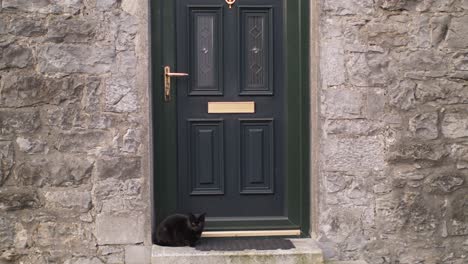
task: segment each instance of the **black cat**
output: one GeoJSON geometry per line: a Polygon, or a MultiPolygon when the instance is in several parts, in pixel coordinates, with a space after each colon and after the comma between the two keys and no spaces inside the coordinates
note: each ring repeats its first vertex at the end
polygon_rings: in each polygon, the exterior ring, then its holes
{"type": "Polygon", "coordinates": [[[158,227],[156,233],[156,244],[163,246],[180,247],[187,246],[194,247],[198,239],[200,238],[204,228],[205,220],[205,213],[196,216],[191,213],[187,215],[179,214],[171,215],[161,222],[158,227]]]}

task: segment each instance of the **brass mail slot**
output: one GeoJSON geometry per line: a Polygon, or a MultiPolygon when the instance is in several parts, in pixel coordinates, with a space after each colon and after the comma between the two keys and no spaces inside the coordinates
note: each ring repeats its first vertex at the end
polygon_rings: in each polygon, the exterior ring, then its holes
{"type": "Polygon", "coordinates": [[[255,102],[251,101],[248,101],[244,102],[208,102],[208,113],[255,113],[255,102]]]}

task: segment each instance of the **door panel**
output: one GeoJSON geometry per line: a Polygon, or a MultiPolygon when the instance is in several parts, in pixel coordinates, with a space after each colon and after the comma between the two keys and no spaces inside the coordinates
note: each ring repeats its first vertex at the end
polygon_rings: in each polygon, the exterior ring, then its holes
{"type": "Polygon", "coordinates": [[[222,34],[223,30],[222,21],[222,7],[189,7],[190,18],[189,22],[190,26],[189,31],[190,41],[188,46],[190,62],[191,83],[189,86],[189,95],[223,95],[223,77],[222,34]]]}
{"type": "Polygon", "coordinates": [[[273,194],[275,177],[274,170],[275,166],[274,159],[274,130],[273,119],[240,119],[241,135],[241,139],[240,146],[241,150],[240,155],[240,190],[241,194],[273,194]]]}
{"type": "Polygon", "coordinates": [[[189,140],[188,145],[189,163],[188,172],[191,185],[190,195],[220,195],[224,194],[224,143],[223,120],[189,120],[189,132],[188,136],[189,140]]]}
{"type": "Polygon", "coordinates": [[[241,56],[240,71],[241,95],[273,95],[273,84],[272,80],[273,72],[273,41],[272,36],[273,22],[272,7],[267,7],[263,8],[259,7],[251,7],[245,6],[239,8],[240,14],[239,20],[240,24],[240,50],[241,56]]]}
{"type": "Polygon", "coordinates": [[[176,89],[177,117],[178,210],[188,212],[207,212],[208,227],[217,225],[218,219],[238,219],[242,217],[270,219],[286,216],[285,185],[285,104],[283,52],[283,27],[282,0],[237,0],[231,9],[223,0],[179,0],[177,6],[177,26],[176,30],[177,50],[177,71],[188,71],[191,77],[187,80],[178,80],[176,89]],[[255,101],[255,112],[247,114],[233,113],[214,114],[208,112],[208,102],[240,102],[243,101],[255,101]]]}

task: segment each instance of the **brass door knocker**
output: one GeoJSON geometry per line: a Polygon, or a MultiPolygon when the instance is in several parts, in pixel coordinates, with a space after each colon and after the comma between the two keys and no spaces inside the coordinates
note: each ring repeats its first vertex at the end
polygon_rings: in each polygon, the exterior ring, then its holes
{"type": "Polygon", "coordinates": [[[235,0],[225,0],[226,2],[229,6],[229,8],[232,8],[232,5],[237,1],[235,0]]]}

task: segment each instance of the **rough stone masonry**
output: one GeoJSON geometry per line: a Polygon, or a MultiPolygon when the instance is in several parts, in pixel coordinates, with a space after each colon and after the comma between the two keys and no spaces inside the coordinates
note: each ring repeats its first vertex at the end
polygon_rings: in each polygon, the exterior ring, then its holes
{"type": "Polygon", "coordinates": [[[148,103],[148,1],[94,0],[1,0],[0,5],[0,258],[0,263],[62,263],[71,264],[140,263],[145,244],[150,245],[150,211],[148,159],[149,110],[148,103]]]}
{"type": "MultiPolygon", "coordinates": [[[[83,264],[144,263],[145,247],[150,245],[150,178],[148,57],[148,0],[0,0],[0,263],[44,264],[49,263],[83,264]]],[[[318,117],[320,126],[319,159],[319,193],[317,238],[328,259],[347,260],[365,259],[371,264],[462,264],[468,261],[468,0],[314,0],[319,8],[319,60],[311,62],[320,65],[319,97],[320,111],[318,117]]]]}
{"type": "Polygon", "coordinates": [[[321,71],[320,122],[321,126],[320,157],[320,199],[318,237],[328,257],[346,260],[364,259],[373,264],[395,263],[406,264],[457,264],[468,263],[468,31],[468,0],[326,0],[320,1],[320,63],[321,71]]]}

